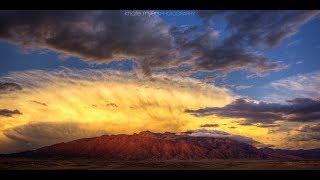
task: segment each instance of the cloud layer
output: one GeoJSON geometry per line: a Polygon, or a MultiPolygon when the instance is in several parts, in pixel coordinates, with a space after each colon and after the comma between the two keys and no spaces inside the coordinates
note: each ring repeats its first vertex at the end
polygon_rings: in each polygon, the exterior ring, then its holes
{"type": "Polygon", "coordinates": [[[132,58],[143,62],[142,65],[147,71],[146,66],[160,66],[167,63],[172,59],[171,52],[174,52],[173,41],[169,33],[169,29],[165,23],[159,18],[155,16],[149,17],[144,17],[128,16],[122,11],[4,11],[0,13],[0,38],[4,39],[27,48],[37,48],[53,50],[60,53],[64,56],[73,56],[78,57],[88,62],[101,63],[105,63],[114,60],[132,58]]]}
{"type": "Polygon", "coordinates": [[[260,47],[271,48],[281,43],[282,40],[296,33],[302,25],[318,14],[319,11],[198,11],[197,17],[202,23],[196,26],[186,27],[173,26],[168,24],[158,16],[131,16],[122,11],[1,11],[0,16],[0,38],[19,45],[26,49],[48,49],[59,53],[65,57],[74,56],[90,63],[106,63],[116,60],[132,59],[136,60],[145,73],[150,75],[154,68],[170,68],[186,64],[191,66],[190,71],[222,71],[226,73],[239,70],[244,70],[257,75],[264,75],[271,71],[278,71],[287,67],[284,64],[269,60],[258,52],[260,47]],[[230,35],[219,42],[220,32],[212,28],[215,24],[215,19],[218,15],[224,19],[227,27],[224,31],[230,35]]]}
{"type": "Polygon", "coordinates": [[[183,49],[187,49],[194,62],[195,68],[199,70],[210,70],[228,72],[238,70],[245,70],[258,75],[263,75],[271,71],[278,71],[288,66],[278,62],[272,62],[267,58],[258,53],[260,50],[272,48],[280,44],[282,40],[296,33],[301,26],[319,13],[319,11],[198,11],[198,14],[205,24],[201,27],[193,26],[174,29],[177,39],[178,45],[183,49]],[[215,23],[217,17],[224,17],[226,24],[226,32],[221,32],[230,34],[220,42],[219,39],[219,32],[214,29],[215,23]]]}
{"type": "Polygon", "coordinates": [[[289,104],[285,105],[281,104],[261,102],[255,102],[244,98],[240,98],[229,104],[224,107],[209,107],[201,109],[195,110],[187,110],[184,112],[190,113],[197,116],[206,116],[213,115],[226,117],[239,118],[245,118],[245,124],[255,124],[253,123],[271,124],[277,121],[284,121],[307,122],[320,121],[320,101],[311,99],[303,98],[298,98],[288,101],[289,104]]]}

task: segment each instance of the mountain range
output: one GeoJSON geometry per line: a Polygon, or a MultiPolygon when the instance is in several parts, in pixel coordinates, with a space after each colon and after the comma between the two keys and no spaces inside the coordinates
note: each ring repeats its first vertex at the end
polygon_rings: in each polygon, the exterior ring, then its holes
{"type": "Polygon", "coordinates": [[[307,159],[320,159],[320,149],[304,150],[289,150],[266,148],[257,148],[252,145],[229,138],[207,137],[194,137],[187,134],[161,133],[155,133],[147,131],[128,135],[123,134],[115,135],[105,135],[98,137],[78,139],[73,141],[60,143],[44,147],[34,150],[17,153],[2,155],[8,157],[19,157],[42,158],[56,157],[69,158],[96,158],[110,160],[192,160],[215,159],[288,159],[292,160],[307,159]]]}

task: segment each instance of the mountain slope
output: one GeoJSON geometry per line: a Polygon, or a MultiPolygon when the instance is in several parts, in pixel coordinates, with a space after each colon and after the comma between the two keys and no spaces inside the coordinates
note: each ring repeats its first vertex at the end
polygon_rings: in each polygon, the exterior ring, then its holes
{"type": "Polygon", "coordinates": [[[152,160],[189,159],[233,159],[254,158],[252,159],[269,158],[266,154],[262,153],[256,148],[250,145],[226,138],[197,137],[193,137],[185,135],[177,135],[170,133],[166,133],[162,134],[158,133],[154,133],[146,131],[138,134],[128,135],[106,135],[99,137],[81,139],[65,143],[61,143],[50,146],[43,147],[36,150],[13,154],[16,156],[39,157],[58,157],[75,158],[79,157],[92,158],[100,158],[112,160],[152,160]]]}
{"type": "Polygon", "coordinates": [[[288,150],[276,150],[268,148],[259,149],[251,145],[228,138],[204,137],[197,137],[184,134],[178,135],[171,133],[154,133],[147,131],[136,134],[130,135],[119,134],[121,135],[106,135],[98,137],[80,139],[65,143],[61,143],[40,148],[32,151],[28,151],[9,155],[7,156],[22,157],[51,157],[74,158],[99,158],[109,160],[190,160],[213,159],[301,159],[302,156],[298,156],[299,153],[288,150]]]}

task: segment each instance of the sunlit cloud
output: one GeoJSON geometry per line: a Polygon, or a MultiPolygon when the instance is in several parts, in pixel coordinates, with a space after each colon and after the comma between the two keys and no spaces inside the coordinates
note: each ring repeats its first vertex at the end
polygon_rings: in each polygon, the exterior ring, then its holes
{"type": "MultiPolygon", "coordinates": [[[[19,93],[11,93],[1,94],[0,102],[1,108],[13,109],[17,109],[23,114],[18,116],[8,117],[0,116],[0,129],[4,134],[0,141],[17,141],[18,138],[29,142],[36,138],[37,134],[30,134],[35,127],[38,132],[49,124],[50,126],[50,132],[44,128],[41,136],[50,136],[52,132],[58,133],[63,130],[68,131],[84,131],[91,136],[97,135],[93,132],[107,132],[111,134],[130,133],[138,132],[146,130],[157,132],[181,132],[190,129],[198,128],[202,124],[215,121],[215,118],[198,118],[183,112],[187,108],[198,108],[204,106],[213,105],[219,107],[226,105],[232,101],[232,97],[226,89],[216,87],[207,85],[195,80],[170,77],[163,75],[158,75],[151,79],[137,76],[135,73],[128,73],[106,70],[79,70],[64,69],[60,70],[46,71],[37,70],[11,73],[1,79],[6,81],[10,81],[21,84],[23,88],[19,93]],[[64,129],[58,124],[69,123],[78,128],[64,129]]],[[[72,139],[80,137],[73,136],[74,132],[62,134],[66,141],[72,139]]],[[[47,138],[39,138],[35,145],[47,144],[47,138]]],[[[0,149],[8,148],[8,143],[2,143],[0,149]]]]}

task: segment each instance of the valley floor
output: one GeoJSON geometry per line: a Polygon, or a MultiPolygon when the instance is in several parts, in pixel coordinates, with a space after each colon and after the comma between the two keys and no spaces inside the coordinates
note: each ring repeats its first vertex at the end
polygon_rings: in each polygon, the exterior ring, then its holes
{"type": "Polygon", "coordinates": [[[287,169],[291,170],[300,169],[315,169],[320,170],[320,161],[307,160],[305,161],[286,161],[264,160],[214,160],[192,161],[179,161],[181,160],[173,161],[111,161],[87,159],[74,159],[70,160],[56,159],[38,159],[16,158],[4,158],[0,157],[0,170],[62,170],[66,169],[87,170],[132,170],[202,170],[266,170],[273,169],[278,170],[287,169]]]}

